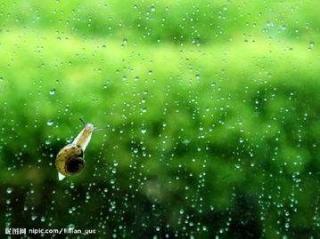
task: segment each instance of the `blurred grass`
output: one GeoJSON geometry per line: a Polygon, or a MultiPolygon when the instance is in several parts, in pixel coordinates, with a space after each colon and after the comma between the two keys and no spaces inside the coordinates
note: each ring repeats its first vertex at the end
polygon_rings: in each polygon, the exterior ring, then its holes
{"type": "Polygon", "coordinates": [[[18,2],[10,1],[1,2],[0,22],[5,32],[7,26],[28,26],[28,28],[49,29],[60,34],[78,34],[86,39],[106,36],[116,38],[124,38],[130,41],[137,41],[153,43],[160,42],[192,43],[194,44],[227,41],[231,39],[241,37],[245,40],[253,39],[257,33],[261,33],[265,36],[271,38],[281,38],[297,40],[314,41],[319,37],[319,18],[317,17],[318,1],[310,0],[302,2],[297,0],[289,1],[256,1],[242,0],[235,3],[223,0],[215,1],[206,0],[200,1],[182,0],[176,1],[154,1],[150,0],[140,1],[120,1],[112,0],[107,2],[100,0],[85,2],[77,0],[69,1],[41,1],[35,0],[27,1],[23,0],[18,2]]]}
{"type": "MultiPolygon", "coordinates": [[[[99,235],[110,235],[119,225],[123,225],[122,235],[131,237],[152,236],[157,232],[156,225],[171,235],[189,236],[194,235],[211,238],[222,230],[226,237],[255,236],[263,235],[267,238],[275,238],[279,235],[298,236],[320,234],[315,217],[316,203],[311,203],[314,199],[319,200],[318,160],[320,95],[319,64],[317,1],[292,1],[288,2],[268,1],[240,1],[233,3],[226,1],[144,1],[135,3],[130,1],[91,1],[20,1],[16,2],[1,2],[0,19],[0,131],[0,170],[1,192],[11,187],[20,202],[12,213],[12,224],[64,226],[72,222],[79,226],[98,226],[99,235]],[[87,164],[83,174],[58,184],[53,163],[56,152],[81,129],[80,117],[104,129],[96,133],[86,154],[87,164]],[[32,214],[48,217],[47,222],[29,221],[32,214]],[[24,212],[23,206],[32,207],[31,211],[24,212]],[[284,226],[289,217],[290,231],[284,226]],[[77,212],[67,213],[74,205],[77,212]],[[50,205],[51,209],[47,209],[42,205],[50,205]]],[[[2,212],[1,224],[10,220],[2,212]]],[[[1,198],[0,204],[5,208],[5,201],[1,198]]]]}

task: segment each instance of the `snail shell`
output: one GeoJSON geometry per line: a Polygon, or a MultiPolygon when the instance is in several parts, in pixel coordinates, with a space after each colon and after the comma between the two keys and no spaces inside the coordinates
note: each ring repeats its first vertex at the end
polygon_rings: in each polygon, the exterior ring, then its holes
{"type": "Polygon", "coordinates": [[[62,148],[57,155],[55,163],[56,167],[58,171],[59,180],[62,180],[66,176],[74,175],[75,174],[80,173],[83,169],[85,165],[84,156],[84,152],[89,143],[91,139],[92,134],[94,130],[94,126],[91,124],[87,124],[84,128],[78,135],[71,144],[69,144],[62,148]]]}
{"type": "Polygon", "coordinates": [[[85,161],[84,160],[84,153],[80,146],[78,145],[73,144],[69,144],[60,150],[56,158],[56,166],[58,171],[65,176],[66,176],[78,173],[84,168],[85,161]]]}

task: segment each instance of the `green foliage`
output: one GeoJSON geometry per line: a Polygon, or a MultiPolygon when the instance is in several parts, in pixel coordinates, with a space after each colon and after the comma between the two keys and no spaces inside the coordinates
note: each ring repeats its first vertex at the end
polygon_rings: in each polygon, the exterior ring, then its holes
{"type": "Polygon", "coordinates": [[[319,2],[312,0],[305,2],[296,0],[288,1],[277,1],[273,0],[259,1],[242,0],[235,2],[222,0],[214,1],[207,0],[195,1],[190,0],[166,1],[155,1],[151,0],[135,1],[125,0],[121,1],[113,0],[108,1],[94,0],[85,2],[77,0],[67,1],[56,1],[22,0],[20,1],[1,1],[0,20],[5,31],[7,27],[15,26],[19,27],[24,26],[41,29],[49,29],[58,33],[71,34],[79,34],[82,38],[100,37],[104,36],[129,39],[129,41],[156,42],[197,43],[220,42],[240,37],[250,41],[255,38],[257,34],[272,38],[301,39],[314,42],[319,36],[319,20],[318,16],[319,2]]]}
{"type": "Polygon", "coordinates": [[[140,1],[96,1],[10,1],[1,3],[0,64],[0,192],[12,187],[13,192],[4,196],[11,199],[11,212],[4,198],[0,200],[2,225],[8,222],[17,227],[65,227],[72,223],[78,228],[97,228],[99,236],[115,234],[119,237],[189,237],[212,238],[216,235],[229,238],[250,237],[276,238],[285,235],[290,237],[319,236],[318,187],[320,129],[318,113],[320,108],[319,51],[313,42],[318,38],[317,1],[309,1],[308,6],[296,1],[289,2],[267,1],[241,1],[234,3],[227,1],[140,1]],[[86,153],[86,167],[82,174],[58,183],[54,161],[56,153],[81,130],[80,117],[102,129],[95,133],[86,153]],[[34,215],[38,215],[34,221],[29,219],[34,215]]]}

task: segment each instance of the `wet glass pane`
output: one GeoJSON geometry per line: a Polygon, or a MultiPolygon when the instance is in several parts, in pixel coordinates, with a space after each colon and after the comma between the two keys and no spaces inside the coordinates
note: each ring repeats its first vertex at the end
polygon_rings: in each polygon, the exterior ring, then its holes
{"type": "Polygon", "coordinates": [[[320,33],[319,0],[271,1],[188,0],[166,1],[162,0],[124,1],[34,0],[8,1],[0,0],[0,233],[3,237],[48,238],[155,238],[320,238],[319,186],[320,166],[320,51],[318,47],[320,33]]]}

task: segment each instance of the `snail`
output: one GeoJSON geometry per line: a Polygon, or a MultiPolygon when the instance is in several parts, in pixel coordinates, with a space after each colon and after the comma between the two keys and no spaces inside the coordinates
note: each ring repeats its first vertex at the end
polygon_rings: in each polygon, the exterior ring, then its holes
{"type": "Polygon", "coordinates": [[[92,134],[95,129],[92,123],[87,123],[82,130],[73,141],[72,143],[67,145],[60,150],[57,155],[55,162],[56,167],[58,171],[58,177],[61,182],[66,176],[74,175],[80,173],[83,169],[85,165],[84,156],[84,152],[89,143],[91,139],[92,134]]]}

